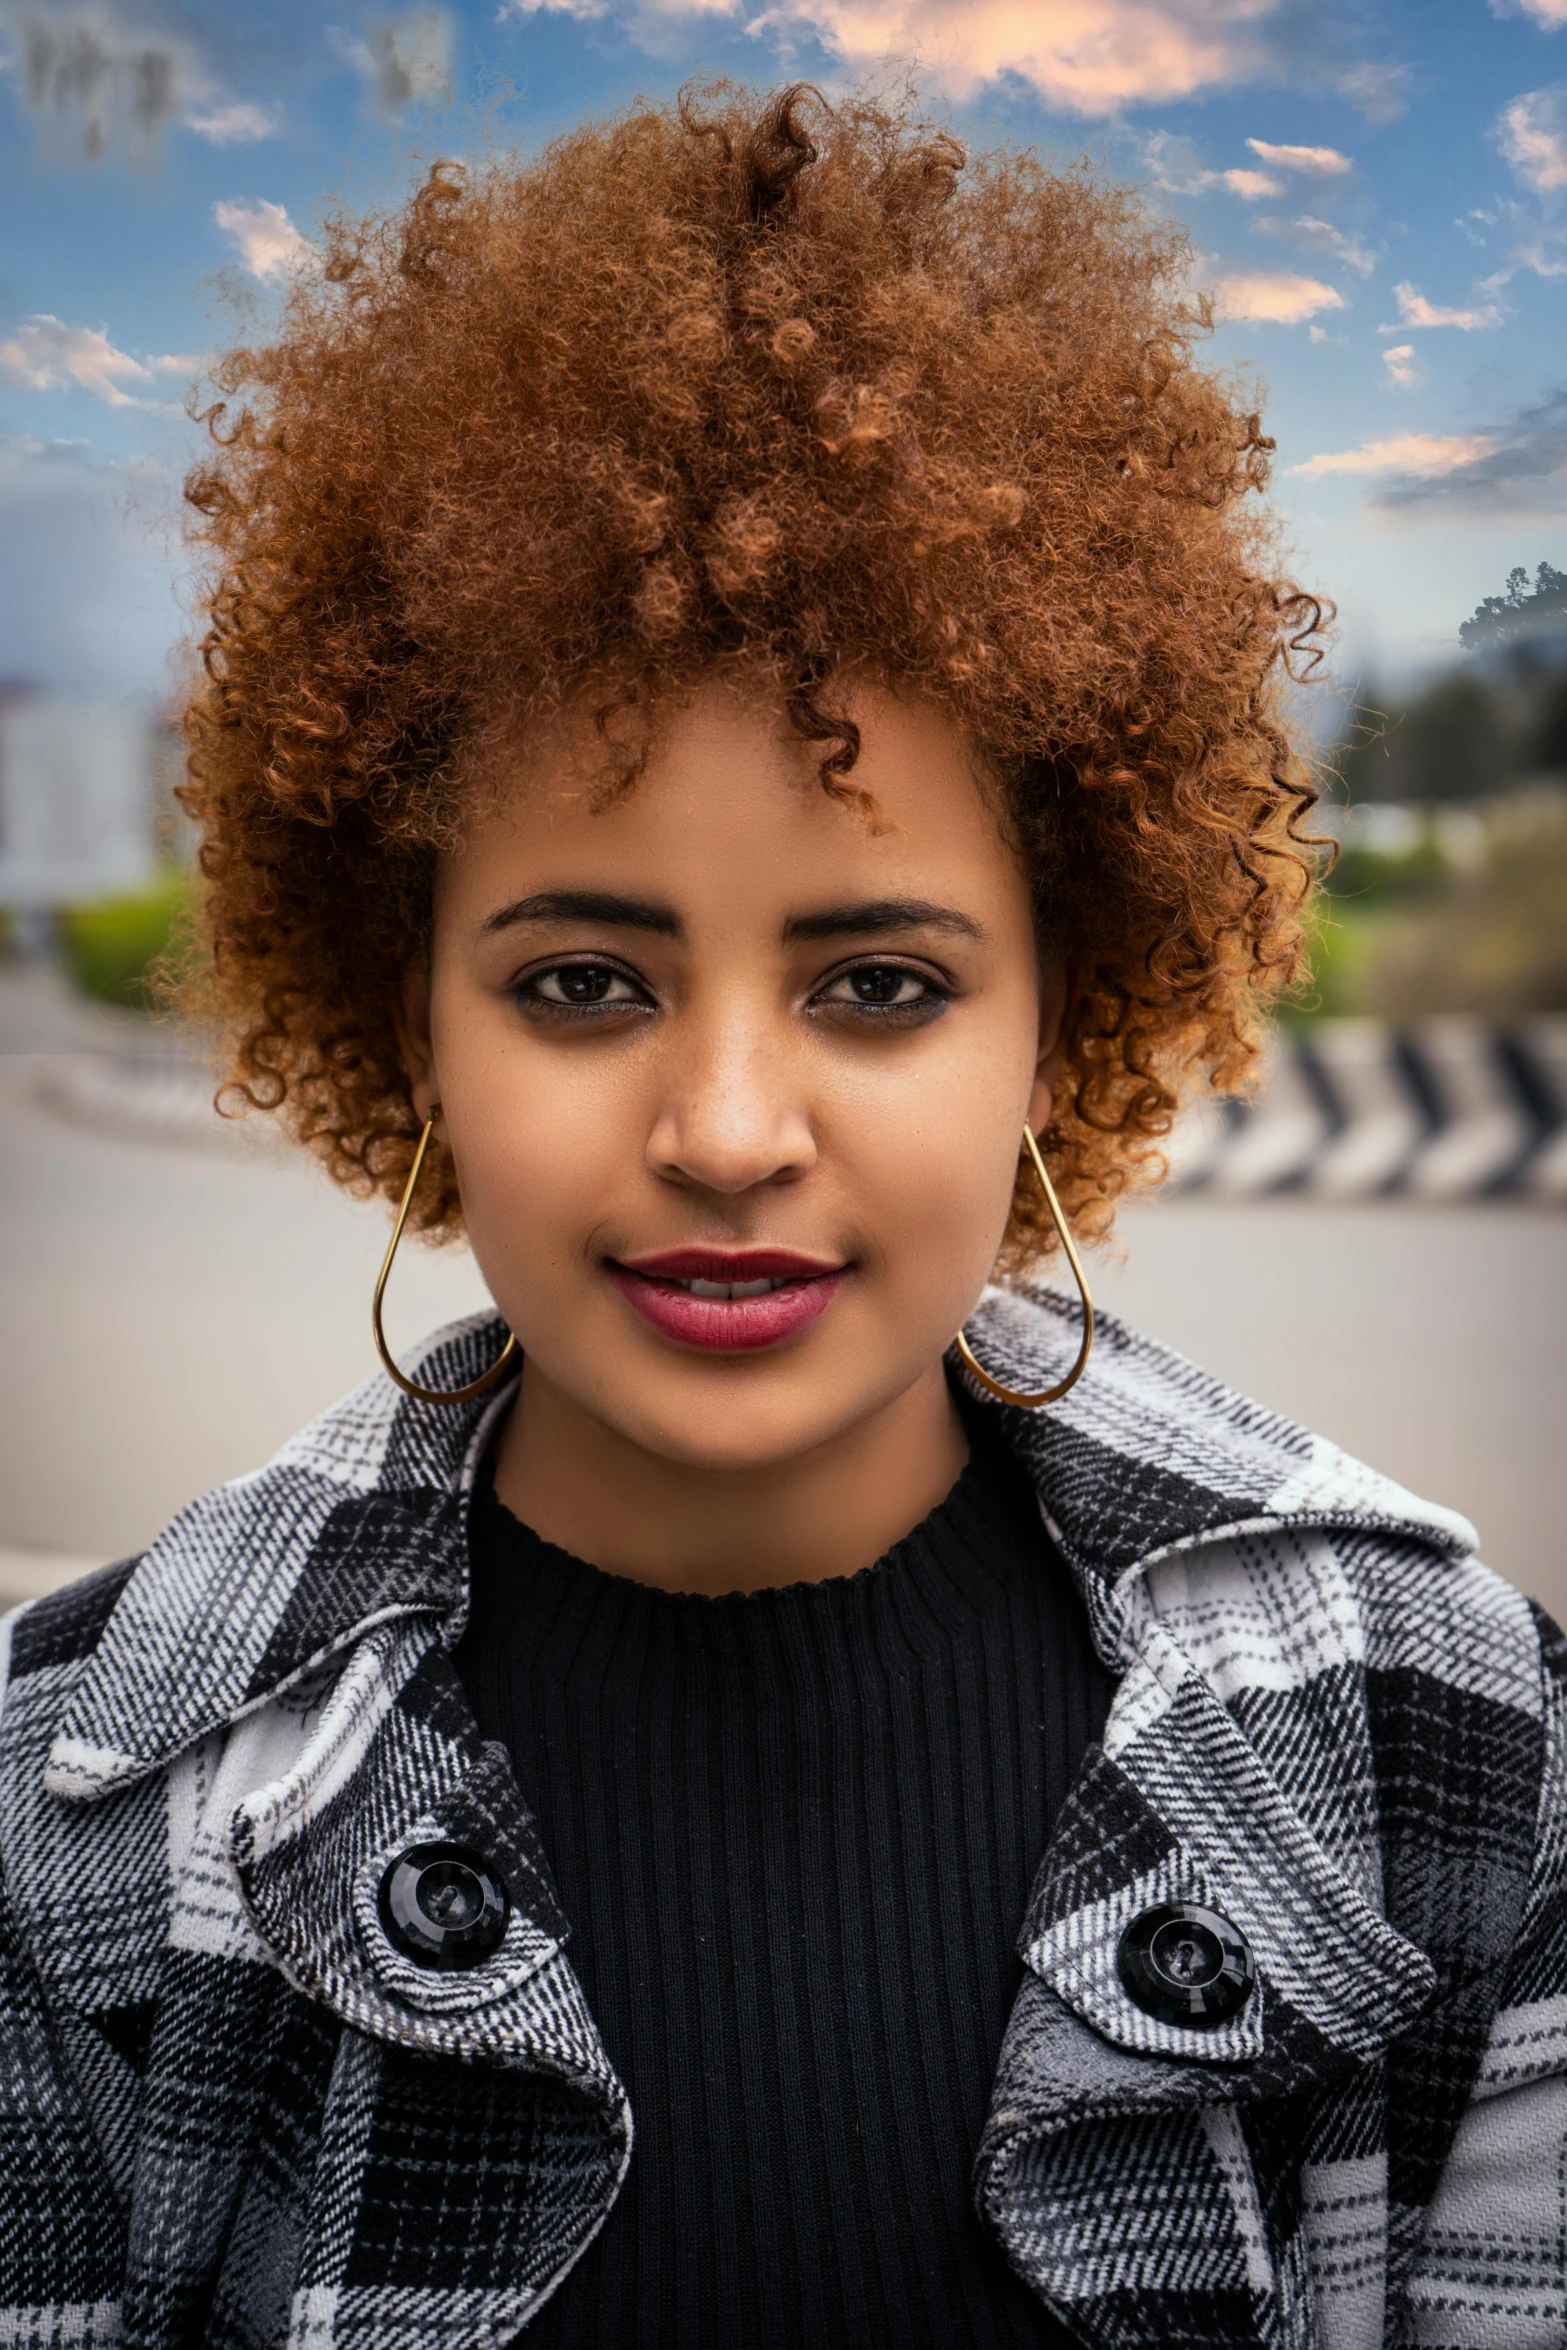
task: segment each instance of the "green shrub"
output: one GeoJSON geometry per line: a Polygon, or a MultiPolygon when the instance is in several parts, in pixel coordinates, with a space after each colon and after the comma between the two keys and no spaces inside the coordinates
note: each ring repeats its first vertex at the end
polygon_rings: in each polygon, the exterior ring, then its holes
{"type": "Polygon", "coordinates": [[[1342,914],[1345,904],[1362,905],[1390,899],[1428,897],[1442,892],[1450,882],[1450,865],[1432,832],[1426,828],[1408,848],[1396,851],[1365,846],[1350,838],[1324,882],[1327,893],[1339,903],[1334,912],[1342,914]]]}
{"type": "Polygon", "coordinates": [[[143,890],[110,897],[68,910],[61,916],[60,933],[66,967],[80,992],[110,1003],[144,1009],[154,1001],[156,966],[179,955],[191,896],[191,879],[185,872],[171,869],[143,890]]]}
{"type": "Polygon", "coordinates": [[[1499,1021],[1567,1008],[1567,793],[1543,788],[1487,803],[1477,836],[1469,843],[1439,833],[1443,820],[1428,813],[1418,836],[1397,852],[1350,845],[1317,902],[1311,948],[1311,979],[1284,1008],[1287,1019],[1362,1013],[1401,1023],[1432,1013],[1467,1013],[1499,1021]]]}

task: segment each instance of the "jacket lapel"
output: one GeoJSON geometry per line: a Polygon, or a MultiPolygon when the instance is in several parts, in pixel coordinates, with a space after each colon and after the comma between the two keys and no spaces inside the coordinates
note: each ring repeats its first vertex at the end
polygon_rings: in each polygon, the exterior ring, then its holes
{"type": "MultiPolygon", "coordinates": [[[[501,1749],[483,1746],[447,1653],[467,1611],[466,1508],[477,1463],[511,1392],[450,1411],[411,1402],[378,1378],[300,1435],[264,1470],[193,1504],[134,1568],[54,1729],[43,1783],[67,1810],[140,1803],[157,1772],[169,1797],[152,1805],[179,1844],[129,2189],[126,2341],[162,2345],[206,2319],[209,2337],[284,2340],[295,2350],[379,2350],[390,2341],[466,2350],[513,2336],[581,2251],[613,2202],[631,2150],[631,2112],[562,1948],[567,1938],[532,1821],[501,1749]],[[396,1853],[426,1841],[450,1841],[480,1851],[505,1881],[511,1909],[503,1942],[482,1966],[431,1974],[400,1955],[381,1928],[375,1892],[396,1853]]],[[[491,1316],[430,1340],[419,1369],[434,1385],[460,1384],[494,1358],[491,1316]]]]}
{"type": "Polygon", "coordinates": [[[227,1846],[248,1918],[291,1982],[345,2025],[322,2120],[321,2153],[297,2262],[289,2342],[316,2350],[368,2350],[394,2340],[457,2350],[510,2338],[573,2261],[609,2211],[630,2155],[631,2111],[563,1950],[566,1934],[534,1828],[501,1749],[481,1744],[447,1653],[419,1626],[387,1624],[361,1641],[289,1772],[240,1800],[227,1820],[227,1846]],[[411,1845],[446,1841],[482,1853],[503,1880],[512,1906],[502,1942],[483,1963],[447,1973],[420,1968],[392,1946],[378,1916],[377,1890],[388,1864],[411,1845]]]}
{"type": "Polygon", "coordinates": [[[1436,1986],[1430,1960],[1389,1926],[1360,1876],[1309,1835],[1258,1754],[1156,1623],[1117,1694],[1102,1749],[1092,1757],[1052,1840],[1021,1939],[1028,1972],[1009,2030],[976,2173],[977,2199],[1017,2265],[1083,2341],[1106,2346],[1196,2339],[1212,2346],[1317,2343],[1304,2292],[1299,2212],[1273,2209],[1272,2117],[1293,2107],[1302,2129],[1310,2106],[1361,2076],[1371,2086],[1387,2044],[1416,2020],[1436,1986]],[[1130,1999],[1115,1968],[1120,1936],[1138,1913],[1174,1899],[1216,1910],[1243,1933],[1257,1966],[1257,1988],[1236,2019],[1206,2032],[1155,2021],[1130,1999]]]}
{"type": "MultiPolygon", "coordinates": [[[[1296,2182],[1313,2104],[1339,2093],[1378,2099],[1384,2050],[1430,2003],[1437,1978],[1428,1956],[1393,1929],[1384,1914],[1360,1608],[1332,1529],[1382,1525],[1458,1555],[1470,1531],[1114,1327],[1095,1389],[1008,1431],[1036,1474],[1044,1513],[1077,1574],[1104,1650],[1122,1673],[1108,1723],[1051,1840],[1019,1944],[1028,1970],[1008,2032],[976,2173],[977,2200],[1017,2266],[1082,2341],[1108,2349],[1176,2341],[1300,2350],[1319,2343],[1296,2182]],[[1172,1900],[1193,1901],[1226,1917],[1250,1945],[1258,1987],[1230,2023],[1204,2030],[1158,2022],[1129,1997],[1115,1963],[1122,1933],[1138,1913],[1172,1900]],[[1279,2113],[1295,2114],[1295,2142],[1277,2145],[1279,2113]]],[[[1075,1348],[1070,1309],[1045,1295],[1031,1314],[1009,1301],[986,1317],[980,1356],[1011,1384],[1043,1384],[1075,1348]]]]}

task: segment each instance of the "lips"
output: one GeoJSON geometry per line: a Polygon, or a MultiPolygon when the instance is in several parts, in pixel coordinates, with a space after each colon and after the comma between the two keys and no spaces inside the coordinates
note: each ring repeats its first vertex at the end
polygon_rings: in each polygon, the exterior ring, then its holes
{"type": "Polygon", "coordinates": [[[749,1352],[775,1345],[807,1328],[828,1308],[848,1269],[780,1249],[726,1250],[690,1245],[638,1256],[635,1260],[606,1260],[605,1271],[630,1306],[654,1329],[679,1344],[714,1352],[749,1352]]]}

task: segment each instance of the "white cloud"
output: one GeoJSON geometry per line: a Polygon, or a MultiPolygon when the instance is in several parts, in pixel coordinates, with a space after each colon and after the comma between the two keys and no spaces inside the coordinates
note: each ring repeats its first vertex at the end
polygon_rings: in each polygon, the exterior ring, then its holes
{"type": "Polygon", "coordinates": [[[1202,162],[1196,144],[1184,135],[1161,132],[1153,135],[1144,142],[1143,155],[1146,167],[1159,185],[1173,192],[1183,194],[1199,192],[1211,184],[1215,176],[1202,162]]]}
{"type": "MultiPolygon", "coordinates": [[[[1567,0],[1515,0],[1515,4],[1534,19],[1546,31],[1556,31],[1567,25],[1567,0]]],[[[1505,12],[1493,1],[1493,13],[1500,14],[1505,12]]]]}
{"type": "MultiPolygon", "coordinates": [[[[726,17],[785,46],[800,32],[815,36],[850,72],[884,65],[889,55],[915,54],[959,102],[1004,76],[1024,82],[1055,109],[1090,117],[1113,115],[1128,106],[1176,100],[1257,78],[1272,64],[1264,23],[1277,13],[1281,0],[869,0],[772,0],[758,11],[751,0],[638,0],[625,11],[646,40],[657,24],[726,17]]],[[[525,17],[545,10],[581,18],[608,12],[597,0],[512,0],[507,13],[525,17]]]]}
{"type": "Polygon", "coordinates": [[[1432,303],[1411,284],[1406,282],[1394,287],[1399,311],[1398,324],[1378,327],[1381,333],[1398,332],[1398,326],[1421,328],[1451,327],[1465,331],[1490,329],[1500,324],[1501,312],[1495,304],[1467,308],[1438,306],[1432,303]]]}
{"type": "Polygon", "coordinates": [[[1376,255],[1355,238],[1339,230],[1331,224],[1311,216],[1301,216],[1295,224],[1304,242],[1332,252],[1345,265],[1363,276],[1371,273],[1376,265],[1376,255]]]}
{"type": "MultiPolygon", "coordinates": [[[[786,58],[801,36],[817,39],[849,73],[884,67],[889,57],[912,57],[960,103],[995,81],[1021,81],[1055,110],[1090,117],[1114,116],[1131,107],[1186,99],[1285,73],[1290,52],[1271,36],[1271,19],[1297,12],[1291,0],[498,0],[497,16],[521,21],[546,13],[591,22],[614,16],[654,54],[666,53],[671,28],[698,27],[725,19],[751,36],[770,37],[786,58]]],[[[1331,84],[1375,121],[1401,112],[1408,72],[1402,66],[1365,62],[1331,75],[1331,84]]],[[[1265,163],[1275,156],[1290,169],[1335,173],[1352,167],[1331,148],[1283,148],[1263,153],[1265,163]]],[[[1235,187],[1247,200],[1266,191],[1235,187]]]]}
{"type": "Polygon", "coordinates": [[[1383,358],[1390,380],[1401,388],[1412,388],[1423,379],[1414,346],[1408,343],[1384,348],[1383,358]]]}
{"type": "Polygon", "coordinates": [[[237,100],[214,99],[187,112],[183,118],[186,127],[212,144],[222,146],[259,141],[276,135],[281,127],[281,112],[279,108],[237,100]]]}
{"type": "Polygon", "coordinates": [[[1407,66],[1383,62],[1365,61],[1338,74],[1336,85],[1340,93],[1356,105],[1369,121],[1376,123],[1390,121],[1402,113],[1407,102],[1410,75],[1407,66]]]}
{"type": "Polygon", "coordinates": [[[1559,517],[1567,507],[1567,389],[1552,393],[1487,434],[1472,436],[1483,444],[1475,456],[1446,469],[1424,473],[1410,467],[1394,475],[1375,493],[1372,503],[1385,512],[1414,517],[1459,517],[1492,523],[1504,513],[1559,517]]]}
{"type": "Polygon", "coordinates": [[[1159,185],[1179,194],[1194,194],[1219,185],[1248,202],[1283,193],[1282,184],[1265,173],[1244,169],[1216,171],[1205,166],[1193,141],[1181,134],[1157,133],[1143,142],[1144,163],[1159,185]]]}
{"type": "Polygon", "coordinates": [[[89,0],[85,6],[2,4],[0,14],[14,38],[22,97],[57,152],[74,150],[90,163],[126,147],[142,155],[155,146],[165,126],[174,119],[214,145],[228,145],[273,136],[281,125],[280,109],[230,97],[213,78],[190,43],[167,32],[122,22],[117,0],[89,0]]]}
{"type": "Polygon", "coordinates": [[[1567,186],[1567,84],[1560,84],[1521,95],[1505,107],[1494,129],[1499,145],[1518,178],[1536,193],[1552,197],[1567,186]]]}
{"type": "Polygon", "coordinates": [[[1275,216],[1261,216],[1253,225],[1258,232],[1280,237],[1306,248],[1330,253],[1338,260],[1361,275],[1369,275],[1375,266],[1376,256],[1356,239],[1330,223],[1313,216],[1308,215],[1285,219],[1275,216]]]}
{"type": "MultiPolygon", "coordinates": [[[[329,27],[329,38],[339,54],[364,76],[373,106],[383,115],[393,116],[409,103],[444,102],[451,97],[455,51],[455,30],[450,10],[439,6],[419,7],[400,19],[373,20],[364,39],[329,27]]],[[[579,18],[607,14],[607,7],[539,0],[542,7],[579,18]]],[[[501,7],[499,15],[533,13],[532,9],[501,7]]]]}
{"type": "Polygon", "coordinates": [[[126,383],[151,384],[161,375],[192,374],[200,362],[185,355],[164,355],[144,362],[110,344],[105,330],[70,326],[52,314],[35,314],[0,342],[0,374],[33,391],[61,390],[73,385],[89,391],[112,407],[160,407],[164,404],[125,390],[126,383]]]}
{"type": "Polygon", "coordinates": [[[67,139],[87,161],[98,161],[124,141],[144,151],[193,92],[201,77],[188,47],[169,35],[121,26],[107,7],[20,6],[6,12],[23,62],[22,91],[29,110],[59,138],[67,139]]]}
{"type": "Polygon", "coordinates": [[[1211,289],[1216,309],[1224,318],[1291,324],[1302,323],[1319,311],[1343,309],[1344,298],[1336,289],[1320,281],[1291,272],[1238,272],[1219,278],[1211,289]]]}
{"type": "Polygon", "coordinates": [[[1351,159],[1336,149],[1328,147],[1275,144],[1249,137],[1245,143],[1266,164],[1280,170],[1320,177],[1336,177],[1348,174],[1354,167],[1351,159]]]}
{"type": "Polygon", "coordinates": [[[259,279],[287,277],[314,259],[314,248],[291,221],[284,206],[267,201],[226,200],[213,205],[215,223],[235,244],[244,267],[259,279]]]}
{"type": "Polygon", "coordinates": [[[1516,250],[1508,267],[1493,279],[1484,281],[1486,291],[1504,285],[1517,270],[1526,269],[1545,280],[1567,277],[1567,230],[1555,229],[1545,231],[1516,250]]]}
{"type": "Polygon", "coordinates": [[[0,489],[12,490],[20,483],[30,488],[44,473],[79,474],[89,457],[91,443],[84,437],[59,437],[46,440],[32,434],[7,434],[0,437],[0,489]]]}
{"type": "Polygon", "coordinates": [[[1496,442],[1493,434],[1442,435],[1407,433],[1381,439],[1351,450],[1320,454],[1287,469],[1293,475],[1311,478],[1340,473],[1357,474],[1394,471],[1432,479],[1472,464],[1490,453],[1496,442]]]}

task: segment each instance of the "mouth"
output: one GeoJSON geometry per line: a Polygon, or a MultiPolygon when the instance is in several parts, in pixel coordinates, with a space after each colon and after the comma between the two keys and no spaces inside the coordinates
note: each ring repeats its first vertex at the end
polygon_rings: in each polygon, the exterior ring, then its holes
{"type": "Polygon", "coordinates": [[[831,1263],[779,1249],[728,1250],[684,1245],[627,1260],[605,1259],[605,1272],[634,1311],[660,1334],[682,1345],[712,1352],[748,1353],[776,1345],[808,1328],[827,1310],[850,1268],[841,1262],[831,1263]]]}

